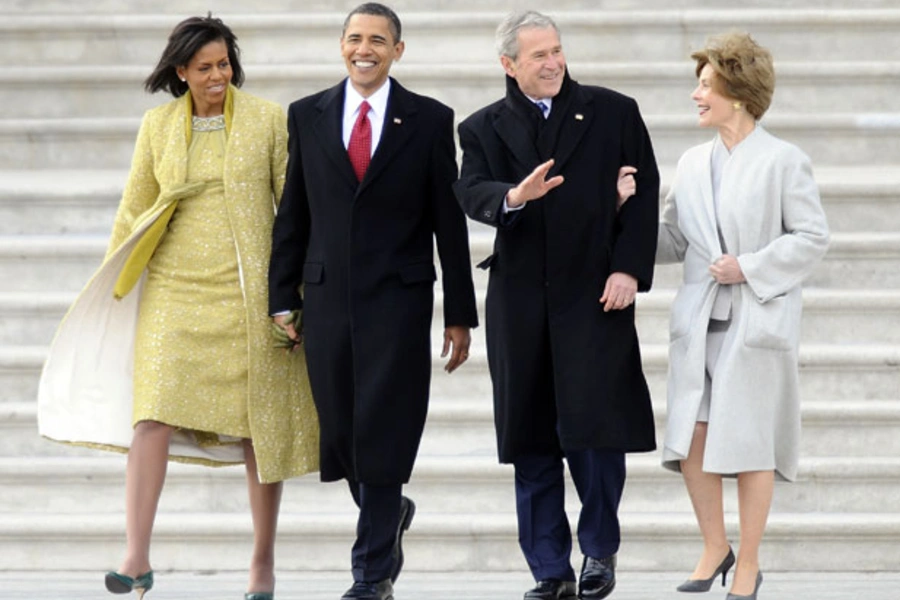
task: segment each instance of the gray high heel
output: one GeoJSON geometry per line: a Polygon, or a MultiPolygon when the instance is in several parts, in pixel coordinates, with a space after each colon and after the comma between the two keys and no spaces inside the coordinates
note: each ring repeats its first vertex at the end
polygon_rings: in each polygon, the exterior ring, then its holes
{"type": "Polygon", "coordinates": [[[727,593],[726,600],[756,600],[758,591],[761,585],[763,578],[761,571],[757,575],[754,591],[751,595],[736,595],[731,593],[727,593]]]}
{"type": "Polygon", "coordinates": [[[720,575],[722,576],[722,586],[725,587],[727,573],[735,563],[735,556],[730,546],[728,553],[716,569],[710,578],[706,579],[688,579],[676,588],[678,592],[699,593],[709,591],[715,579],[720,575]]]}

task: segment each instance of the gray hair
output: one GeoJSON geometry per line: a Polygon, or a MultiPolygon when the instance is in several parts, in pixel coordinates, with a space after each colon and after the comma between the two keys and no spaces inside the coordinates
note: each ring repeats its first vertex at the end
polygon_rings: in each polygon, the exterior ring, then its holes
{"type": "Polygon", "coordinates": [[[526,28],[538,28],[542,29],[551,28],[559,35],[559,31],[553,19],[536,11],[525,11],[508,14],[498,26],[495,34],[497,51],[500,56],[506,56],[513,60],[518,58],[519,49],[517,36],[520,30],[526,28]]]}

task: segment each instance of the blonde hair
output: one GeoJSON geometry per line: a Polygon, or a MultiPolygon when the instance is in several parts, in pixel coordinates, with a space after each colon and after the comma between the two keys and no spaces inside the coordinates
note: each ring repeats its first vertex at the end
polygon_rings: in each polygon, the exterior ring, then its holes
{"type": "Polygon", "coordinates": [[[708,38],[705,48],[691,54],[691,58],[697,62],[695,72],[698,77],[705,66],[709,64],[717,76],[712,83],[714,89],[726,97],[739,101],[756,120],[760,119],[770,106],[775,86],[775,75],[771,53],[765,48],[759,45],[749,34],[741,32],[731,32],[708,38]]]}

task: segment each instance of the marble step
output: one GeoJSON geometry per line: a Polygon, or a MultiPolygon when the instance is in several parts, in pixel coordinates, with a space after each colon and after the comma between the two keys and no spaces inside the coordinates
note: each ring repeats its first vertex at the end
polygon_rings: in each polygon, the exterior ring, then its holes
{"type": "MultiPolygon", "coordinates": [[[[851,290],[808,288],[803,293],[804,304],[801,343],[806,344],[844,343],[849,344],[871,343],[882,344],[900,344],[900,290],[851,290]]],[[[676,292],[673,288],[662,288],[637,296],[636,322],[639,338],[643,344],[667,344],[669,340],[669,309],[676,292]]],[[[23,316],[22,327],[33,325],[43,327],[42,331],[20,339],[39,340],[52,334],[57,320],[49,319],[41,323],[40,318],[45,312],[31,316],[23,316]]],[[[443,296],[436,297],[432,334],[434,340],[440,339],[443,334],[443,296]]],[[[476,291],[479,313],[483,321],[485,292],[483,288],[476,291]]],[[[482,343],[484,333],[477,330],[474,334],[476,343],[482,343]]],[[[0,294],[0,312],[4,304],[0,294]]],[[[18,338],[9,336],[7,343],[18,338]]],[[[10,315],[18,314],[10,307],[10,315]]],[[[0,344],[4,338],[0,328],[0,344]]],[[[53,300],[63,300],[58,295],[53,300]]]]}
{"type": "MultiPolygon", "coordinates": [[[[890,400],[805,400],[802,404],[803,434],[800,454],[805,457],[825,457],[837,455],[851,457],[897,457],[900,440],[900,395],[890,400]]],[[[473,458],[494,456],[496,451],[492,406],[489,391],[470,395],[452,394],[436,384],[420,449],[420,456],[451,456],[473,458]]],[[[37,432],[36,403],[32,402],[0,402],[0,457],[31,456],[51,457],[70,456],[88,457],[96,452],[87,449],[51,442],[40,437],[37,432]]],[[[666,419],[665,396],[655,396],[655,411],[658,445],[662,444],[666,419]]]]}
{"type": "MultiPolygon", "coordinates": [[[[871,60],[875,47],[880,60],[900,60],[900,47],[895,43],[900,27],[900,11],[897,7],[861,10],[858,5],[842,9],[807,8],[774,10],[770,7],[705,10],[681,10],[675,7],[600,11],[595,4],[553,10],[569,60],[599,61],[620,60],[624,57],[634,61],[687,60],[692,50],[701,46],[709,35],[736,29],[749,31],[780,60],[871,60]]],[[[170,31],[183,16],[121,13],[116,15],[84,14],[15,15],[0,22],[0,53],[9,65],[61,64],[139,64],[148,68],[156,62],[170,31]]],[[[237,14],[220,14],[237,34],[244,56],[252,62],[276,62],[297,64],[340,63],[337,41],[346,12],[288,12],[248,14],[245,7],[237,14]]],[[[406,61],[442,64],[451,58],[456,63],[495,62],[494,32],[507,7],[492,5],[490,10],[469,10],[443,5],[440,10],[411,10],[402,14],[406,61]]]]}
{"type": "MultiPolygon", "coordinates": [[[[124,512],[125,457],[97,452],[85,457],[43,457],[21,456],[0,458],[0,484],[6,492],[0,500],[0,513],[64,513],[78,516],[124,512]]],[[[776,486],[772,510],[775,514],[796,512],[883,513],[896,510],[889,500],[900,495],[900,460],[896,457],[823,457],[803,457],[797,483],[776,486]]],[[[417,501],[418,514],[464,513],[505,515],[515,509],[512,466],[498,464],[495,456],[422,456],[418,460],[410,483],[404,492],[417,501]]],[[[170,462],[159,510],[160,514],[200,512],[239,513],[250,511],[243,467],[213,469],[170,462]]],[[[691,513],[692,509],[681,476],[661,468],[657,453],[627,456],[627,483],[620,510],[623,514],[653,512],[691,513]]],[[[353,513],[355,508],[343,483],[322,484],[316,473],[286,481],[281,508],[283,514],[353,513]]],[[[736,512],[738,508],[733,480],[725,480],[725,511],[736,512]]],[[[579,505],[576,491],[567,478],[567,508],[576,513],[579,505]]]]}
{"type": "MultiPolygon", "coordinates": [[[[807,287],[842,289],[900,289],[900,271],[897,267],[900,256],[900,233],[896,232],[832,233],[828,252],[805,283],[807,287]]],[[[477,264],[492,253],[495,232],[487,230],[470,232],[470,245],[473,264],[477,264]]],[[[660,289],[675,289],[681,284],[682,268],[680,264],[662,264],[655,267],[653,286],[660,289]]],[[[488,273],[481,269],[474,269],[473,273],[476,289],[487,289],[488,273]]]]}
{"type": "MultiPolygon", "coordinates": [[[[100,264],[106,249],[107,239],[106,235],[87,234],[83,235],[0,235],[0,280],[8,282],[3,291],[18,292],[79,291],[100,264]]],[[[900,255],[900,233],[877,232],[873,233],[837,233],[832,235],[829,252],[806,282],[807,287],[846,289],[900,289],[900,271],[897,266],[900,255]]],[[[470,234],[471,257],[474,265],[490,254],[493,246],[493,231],[475,231],[470,234]]],[[[674,289],[681,283],[681,265],[657,265],[654,277],[654,287],[661,289],[674,289]]],[[[475,268],[472,273],[476,289],[486,289],[488,274],[483,270],[475,268]]]]}
{"type": "MultiPolygon", "coordinates": [[[[857,343],[900,344],[900,326],[895,325],[900,319],[900,290],[832,290],[813,288],[804,291],[804,307],[801,343],[857,343]]],[[[76,296],[70,292],[0,292],[0,345],[33,345],[48,344],[65,312],[76,296]]],[[[668,342],[669,308],[675,294],[675,289],[659,289],[638,297],[636,321],[640,340],[644,343],[656,344],[668,342]]],[[[432,334],[434,340],[442,339],[443,332],[443,297],[440,293],[436,298],[432,334]]],[[[484,317],[484,290],[477,290],[479,314],[484,317]]],[[[476,331],[476,343],[481,343],[482,336],[476,331]]]]}
{"type": "MultiPolygon", "coordinates": [[[[896,541],[900,535],[900,513],[845,513],[772,513],[766,531],[766,550],[761,566],[764,571],[889,571],[896,567],[896,541]]],[[[92,570],[101,572],[118,563],[124,550],[124,524],[121,514],[98,514],[74,520],[70,514],[1,514],[0,519],[0,550],[7,570],[92,570]]],[[[516,571],[526,568],[518,547],[514,514],[434,514],[419,514],[404,539],[407,570],[414,571],[516,571]]],[[[252,543],[250,514],[196,513],[159,514],[153,531],[154,569],[163,574],[169,570],[209,570],[212,555],[217,570],[245,570],[252,543]]],[[[623,514],[621,520],[623,543],[619,556],[620,571],[688,571],[700,546],[700,537],[693,515],[681,512],[623,514]]],[[[310,571],[346,570],[356,519],[350,514],[282,514],[279,520],[278,551],[282,568],[310,571]]],[[[737,515],[727,514],[726,525],[730,539],[737,540],[737,515]]],[[[576,550],[573,560],[581,561],[576,550]]]]}
{"type": "MultiPolygon", "coordinates": [[[[88,233],[108,235],[127,175],[127,170],[86,170],[26,170],[0,171],[0,235],[24,234],[29,235],[73,233],[78,234],[88,233]]],[[[855,166],[814,165],[815,175],[831,230],[837,232],[900,232],[900,164],[895,168],[855,166]]],[[[663,164],[660,168],[662,178],[661,199],[665,197],[674,174],[674,166],[663,164]]],[[[492,231],[470,220],[470,229],[474,232],[492,231]]]]}
{"type": "MultiPolygon", "coordinates": [[[[141,85],[151,69],[151,65],[35,65],[0,68],[0,118],[133,117],[171,98],[165,94],[148,95],[141,85]]],[[[770,115],[785,113],[852,112],[864,107],[867,112],[889,112],[897,109],[894,99],[900,95],[900,62],[862,61],[858,62],[778,62],[777,67],[778,82],[770,115]]],[[[644,114],[694,114],[696,109],[689,95],[696,84],[693,65],[690,61],[671,62],[616,62],[596,63],[573,60],[569,64],[570,74],[581,83],[609,87],[635,98],[644,114]]],[[[461,115],[466,115],[500,98],[504,92],[503,74],[498,61],[491,59],[472,64],[456,64],[435,68],[433,64],[402,61],[392,69],[392,74],[407,87],[419,93],[435,97],[454,108],[461,115]]],[[[247,64],[245,90],[288,106],[293,100],[333,85],[346,75],[341,62],[322,64],[247,64]]]]}
{"type": "MultiPolygon", "coordinates": [[[[897,457],[900,440],[900,403],[897,399],[885,400],[846,400],[836,401],[830,400],[803,400],[802,407],[803,434],[801,442],[801,457],[825,457],[837,455],[852,457],[897,457]]],[[[432,402],[421,448],[422,455],[482,456],[496,453],[496,442],[493,426],[493,410],[489,395],[475,399],[462,400],[463,396],[455,395],[452,400],[432,402]]],[[[661,447],[664,439],[666,414],[665,397],[656,395],[654,406],[658,446],[661,447]]],[[[436,393],[447,393],[438,387],[436,393]]]]}
{"type": "MultiPolygon", "coordinates": [[[[141,117],[135,117],[32,119],[0,119],[0,162],[6,170],[29,169],[128,169],[141,117]]],[[[773,133],[799,146],[808,153],[815,164],[830,164],[893,167],[900,153],[900,113],[775,113],[761,122],[773,133]]],[[[709,140],[711,132],[696,126],[696,118],[688,106],[677,115],[659,114],[644,115],[659,164],[675,164],[686,148],[709,140]]]]}

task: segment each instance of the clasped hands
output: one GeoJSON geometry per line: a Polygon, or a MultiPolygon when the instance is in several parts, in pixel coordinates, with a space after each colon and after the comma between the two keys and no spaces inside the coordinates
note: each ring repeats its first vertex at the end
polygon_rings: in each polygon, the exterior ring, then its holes
{"type": "Polygon", "coordinates": [[[294,310],[285,314],[280,314],[273,316],[273,322],[271,328],[272,335],[275,340],[275,347],[285,349],[289,352],[295,351],[302,343],[302,310],[294,310]]]}

